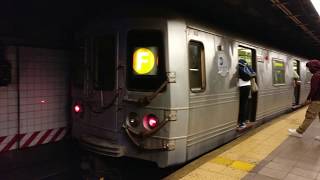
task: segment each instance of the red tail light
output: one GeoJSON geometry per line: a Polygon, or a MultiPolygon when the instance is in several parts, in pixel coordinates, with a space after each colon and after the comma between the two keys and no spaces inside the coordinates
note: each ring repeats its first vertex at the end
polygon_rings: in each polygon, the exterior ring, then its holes
{"type": "Polygon", "coordinates": [[[77,114],[82,114],[84,112],[84,108],[82,102],[80,101],[76,101],[73,106],[73,112],[77,114]]]}
{"type": "Polygon", "coordinates": [[[74,111],[75,113],[79,113],[83,110],[82,109],[80,105],[75,105],[74,107],[74,111]]]}
{"type": "Polygon", "coordinates": [[[149,115],[144,116],[144,126],[148,129],[153,129],[157,127],[159,123],[158,117],[152,114],[147,114],[149,115]]]}

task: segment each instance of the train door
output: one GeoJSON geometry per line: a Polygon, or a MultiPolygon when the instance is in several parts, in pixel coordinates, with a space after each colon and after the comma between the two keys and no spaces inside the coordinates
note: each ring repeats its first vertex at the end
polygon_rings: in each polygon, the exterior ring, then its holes
{"type": "MultiPolygon", "coordinates": [[[[116,119],[116,111],[115,102],[117,98],[117,91],[116,93],[117,85],[116,74],[117,54],[116,56],[117,48],[117,34],[112,32],[108,33],[106,33],[94,36],[87,39],[85,43],[85,74],[84,99],[85,103],[84,114],[85,123],[89,124],[93,127],[99,129],[107,129],[113,131],[117,128],[116,119]]],[[[104,136],[103,131],[97,131],[95,132],[97,136],[104,136]]]]}
{"type": "MultiPolygon", "coordinates": [[[[250,80],[246,82],[239,78],[239,82],[238,83],[240,92],[239,111],[239,117],[238,121],[240,126],[242,127],[246,127],[245,124],[246,123],[254,122],[256,118],[257,104],[257,92],[255,92],[251,91],[250,84],[249,85],[250,80]]],[[[250,48],[243,46],[238,46],[238,60],[242,59],[246,61],[246,62],[256,73],[257,75],[256,58],[256,53],[255,49],[250,48]]],[[[254,79],[258,85],[257,79],[258,78],[254,78],[254,79]]]]}
{"type": "Polygon", "coordinates": [[[301,83],[300,78],[300,61],[296,60],[293,60],[293,83],[294,93],[293,102],[293,106],[299,105],[300,93],[300,81],[301,83]]]}

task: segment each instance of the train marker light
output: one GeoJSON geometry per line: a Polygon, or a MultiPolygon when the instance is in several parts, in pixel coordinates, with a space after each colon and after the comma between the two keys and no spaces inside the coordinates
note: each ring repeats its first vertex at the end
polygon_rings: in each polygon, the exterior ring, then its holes
{"type": "Polygon", "coordinates": [[[74,107],[74,111],[75,113],[79,113],[82,112],[82,109],[80,105],[76,104],[74,107]]]}
{"type": "Polygon", "coordinates": [[[137,127],[139,124],[138,115],[136,113],[132,112],[128,115],[128,121],[130,125],[130,126],[135,127],[137,127]]]}
{"type": "Polygon", "coordinates": [[[153,129],[157,127],[159,123],[159,121],[158,117],[152,114],[147,114],[149,115],[144,116],[144,126],[148,129],[153,129]]]}
{"type": "Polygon", "coordinates": [[[155,119],[149,119],[149,121],[148,122],[150,127],[153,128],[157,126],[157,120],[155,119]]]}
{"type": "Polygon", "coordinates": [[[139,48],[135,50],[133,56],[133,69],[136,74],[141,75],[145,75],[149,73],[153,70],[154,67],[156,62],[154,53],[150,50],[146,48],[139,48]]]}

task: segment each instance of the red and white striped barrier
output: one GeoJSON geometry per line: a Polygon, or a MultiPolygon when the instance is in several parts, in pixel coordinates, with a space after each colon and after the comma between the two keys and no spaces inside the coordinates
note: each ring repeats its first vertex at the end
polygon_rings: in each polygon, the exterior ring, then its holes
{"type": "Polygon", "coordinates": [[[20,148],[25,148],[47,143],[59,141],[65,137],[67,131],[65,127],[61,127],[61,128],[54,129],[50,129],[43,131],[38,131],[29,133],[17,134],[9,136],[1,136],[0,139],[0,153],[3,152],[18,148],[18,141],[20,145],[19,149],[20,148]]]}

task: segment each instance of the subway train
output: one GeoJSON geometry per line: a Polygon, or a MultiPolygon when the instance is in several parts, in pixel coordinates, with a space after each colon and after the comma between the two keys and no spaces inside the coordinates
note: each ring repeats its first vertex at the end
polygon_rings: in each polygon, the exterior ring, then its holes
{"type": "Polygon", "coordinates": [[[307,59],[265,46],[259,43],[246,40],[225,31],[189,17],[177,16],[154,16],[150,17],[134,16],[117,18],[113,16],[90,24],[80,32],[82,50],[74,64],[72,90],[72,135],[87,152],[112,157],[130,157],[155,162],[160,168],[184,163],[236,138],[244,133],[238,131],[239,98],[238,77],[238,59],[245,59],[257,73],[256,80],[259,88],[258,92],[252,92],[250,96],[249,120],[258,124],[265,122],[276,116],[291,110],[293,106],[301,105],[307,96],[311,75],[306,68],[307,59]],[[300,83],[294,92],[293,79],[294,70],[300,77],[300,83]]]}

